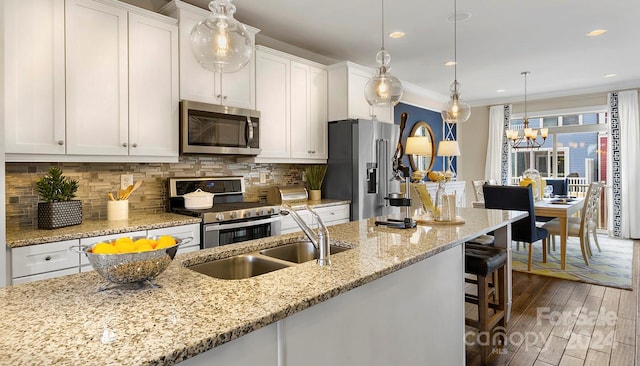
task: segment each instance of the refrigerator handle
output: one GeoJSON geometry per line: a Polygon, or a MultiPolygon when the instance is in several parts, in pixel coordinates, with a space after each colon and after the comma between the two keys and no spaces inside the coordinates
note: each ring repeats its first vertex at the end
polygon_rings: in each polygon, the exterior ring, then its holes
{"type": "Polygon", "coordinates": [[[388,196],[388,189],[389,169],[389,163],[388,159],[389,153],[389,141],[385,139],[380,139],[376,141],[377,147],[377,164],[379,168],[378,181],[379,188],[377,198],[379,208],[386,206],[386,202],[384,198],[388,196]]]}

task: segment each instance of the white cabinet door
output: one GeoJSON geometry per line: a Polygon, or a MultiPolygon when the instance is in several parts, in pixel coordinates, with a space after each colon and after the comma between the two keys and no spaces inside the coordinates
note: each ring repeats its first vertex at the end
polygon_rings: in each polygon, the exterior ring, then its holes
{"type": "Polygon", "coordinates": [[[328,159],[328,153],[328,87],[327,70],[311,67],[310,70],[311,81],[310,88],[310,106],[311,108],[309,130],[310,134],[309,139],[309,145],[312,152],[312,158],[317,159],[328,159]]]}
{"type": "Polygon", "coordinates": [[[27,279],[15,281],[22,277],[37,275],[48,273],[54,274],[31,278],[31,280],[55,277],[56,271],[67,270],[64,274],[79,272],[80,254],[69,249],[70,247],[79,245],[79,240],[68,240],[64,241],[14,248],[11,249],[11,276],[14,280],[13,283],[18,283],[31,282],[27,279]]]}
{"type": "Polygon", "coordinates": [[[178,82],[178,31],[175,25],[131,13],[129,19],[129,155],[159,156],[178,156],[179,131],[176,124],[179,117],[178,82]]]}
{"type": "Polygon", "coordinates": [[[4,2],[4,69],[5,90],[4,94],[5,153],[65,154],[65,84],[64,25],[64,0],[17,0],[4,2]]]}
{"type": "Polygon", "coordinates": [[[224,105],[248,109],[255,109],[255,55],[253,55],[247,65],[239,71],[232,73],[221,73],[217,75],[221,80],[216,84],[216,103],[224,105]]]}
{"type": "MultiPolygon", "coordinates": [[[[299,226],[290,215],[282,216],[281,225],[281,234],[286,234],[296,232],[302,232],[299,226]]],[[[312,217],[308,210],[296,210],[297,214],[309,225],[313,224],[311,223],[312,217]]]]}
{"type": "Polygon", "coordinates": [[[186,242],[178,247],[178,254],[199,250],[201,241],[200,236],[200,224],[192,224],[188,225],[185,225],[165,228],[148,230],[147,233],[148,236],[153,236],[170,235],[176,238],[184,239],[188,238],[192,238],[191,241],[186,242]]]}
{"type": "Polygon", "coordinates": [[[66,70],[67,82],[66,97],[68,154],[93,155],[128,155],[128,64],[127,31],[127,11],[92,0],[66,0],[66,70]]]}
{"type": "Polygon", "coordinates": [[[304,64],[292,61],[290,64],[290,73],[291,93],[290,91],[291,119],[290,137],[291,143],[291,157],[296,158],[307,158],[313,153],[309,145],[311,110],[311,97],[310,93],[311,75],[311,71],[309,66],[304,64]]]}
{"type": "Polygon", "coordinates": [[[264,52],[258,49],[256,53],[256,107],[261,112],[260,125],[260,143],[261,153],[258,158],[290,158],[291,147],[289,138],[290,130],[290,61],[286,58],[264,52]]]}
{"type": "Polygon", "coordinates": [[[328,91],[329,95],[329,119],[332,121],[341,120],[350,118],[355,119],[372,119],[374,115],[381,122],[393,123],[393,107],[378,107],[374,108],[369,105],[364,96],[364,90],[367,83],[376,71],[372,69],[348,62],[344,62],[329,67],[329,81],[330,87],[328,91]]]}
{"type": "Polygon", "coordinates": [[[291,61],[291,70],[291,154],[291,158],[322,159],[327,159],[327,75],[326,71],[306,64],[291,61]]]}

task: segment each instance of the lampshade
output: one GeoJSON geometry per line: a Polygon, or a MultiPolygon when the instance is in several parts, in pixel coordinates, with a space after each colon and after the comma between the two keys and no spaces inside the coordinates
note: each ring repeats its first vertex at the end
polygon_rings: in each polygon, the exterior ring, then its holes
{"type": "Polygon", "coordinates": [[[406,141],[405,154],[409,155],[430,156],[432,155],[432,147],[431,142],[429,137],[425,136],[414,136],[412,137],[408,137],[406,141]]]}
{"type": "Polygon", "coordinates": [[[210,71],[230,73],[240,70],[249,62],[253,49],[253,45],[245,26],[233,18],[236,8],[229,0],[214,0],[209,3],[210,16],[193,27],[190,36],[192,50],[195,57],[202,67],[210,71]]]}
{"type": "Polygon", "coordinates": [[[458,141],[454,140],[444,140],[439,142],[437,154],[439,156],[460,156],[461,154],[459,147],[458,141]]]}

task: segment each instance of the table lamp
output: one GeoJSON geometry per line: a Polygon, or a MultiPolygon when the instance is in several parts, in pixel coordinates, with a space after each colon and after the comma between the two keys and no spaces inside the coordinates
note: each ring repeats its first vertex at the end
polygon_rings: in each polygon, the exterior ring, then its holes
{"type": "Polygon", "coordinates": [[[456,173],[451,168],[451,156],[460,156],[461,154],[458,142],[455,140],[444,140],[439,142],[437,153],[438,156],[446,157],[446,164],[447,168],[444,174],[446,180],[454,180],[456,173]]]}
{"type": "MultiPolygon", "coordinates": [[[[411,136],[413,137],[408,137],[406,141],[405,154],[410,155],[423,156],[421,157],[431,156],[432,152],[432,148],[430,138],[427,136],[411,136]]],[[[424,177],[426,173],[424,166],[422,162],[416,159],[415,162],[416,170],[413,172],[412,177],[414,181],[421,181],[424,177]]]]}

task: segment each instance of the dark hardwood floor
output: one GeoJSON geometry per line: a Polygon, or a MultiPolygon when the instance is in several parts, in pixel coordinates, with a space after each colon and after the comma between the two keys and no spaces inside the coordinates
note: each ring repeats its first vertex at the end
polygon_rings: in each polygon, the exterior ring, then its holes
{"type": "MultiPolygon", "coordinates": [[[[556,365],[563,366],[586,365],[591,366],[622,365],[627,366],[640,365],[639,353],[636,347],[640,340],[637,330],[639,294],[640,284],[638,273],[640,266],[640,241],[634,241],[633,268],[633,291],[624,290],[516,272],[513,272],[513,301],[511,318],[507,326],[507,344],[495,357],[489,365],[547,366],[556,365]]],[[[480,365],[480,358],[475,340],[477,333],[474,328],[467,327],[467,344],[466,351],[467,365],[480,365]]],[[[474,305],[466,304],[467,314],[475,314],[476,310],[474,305]]]]}

